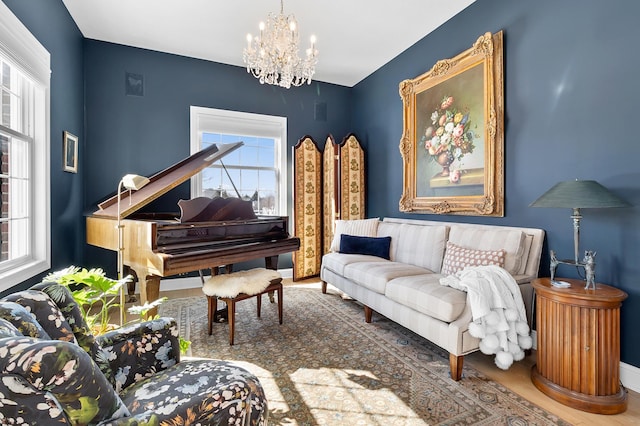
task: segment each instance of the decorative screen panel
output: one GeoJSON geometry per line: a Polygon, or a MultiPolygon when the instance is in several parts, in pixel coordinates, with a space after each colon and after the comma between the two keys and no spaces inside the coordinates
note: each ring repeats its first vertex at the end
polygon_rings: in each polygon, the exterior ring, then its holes
{"type": "Polygon", "coordinates": [[[305,135],[294,148],[294,232],[301,242],[299,251],[293,253],[293,276],[295,280],[318,275],[320,271],[322,239],[322,166],[321,155],[316,144],[311,137],[305,135]]]}
{"type": "Polygon", "coordinates": [[[362,219],[365,218],[365,175],[364,152],[358,140],[355,135],[349,134],[343,141],[340,148],[340,175],[339,179],[340,185],[340,218],[344,220],[362,219]]]}
{"type": "Polygon", "coordinates": [[[339,180],[339,159],[340,145],[336,143],[331,134],[327,139],[325,143],[323,155],[323,175],[324,179],[323,190],[323,215],[324,219],[323,224],[324,229],[323,234],[323,253],[328,253],[330,250],[334,229],[334,223],[336,219],[340,219],[339,196],[340,189],[339,180]]]}

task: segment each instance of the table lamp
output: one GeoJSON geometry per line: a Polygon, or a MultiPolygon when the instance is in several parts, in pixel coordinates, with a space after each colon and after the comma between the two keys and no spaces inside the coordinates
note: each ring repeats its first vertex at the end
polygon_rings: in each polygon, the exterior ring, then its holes
{"type": "MultiPolygon", "coordinates": [[[[117,278],[120,282],[123,278],[123,253],[124,249],[123,242],[123,227],[121,220],[121,195],[123,188],[130,191],[140,189],[150,182],[149,178],[133,174],[126,174],[119,182],[117,193],[117,218],[118,240],[117,278]]],[[[120,326],[124,325],[125,309],[125,302],[124,285],[121,285],[120,290],[120,326]]],[[[129,201],[131,204],[131,197],[129,197],[129,201]]]]}
{"type": "Polygon", "coordinates": [[[580,209],[589,208],[609,208],[628,207],[628,203],[594,180],[577,180],[559,182],[532,203],[529,207],[571,208],[574,232],[574,258],[570,260],[560,260],[556,259],[554,251],[551,251],[551,280],[554,284],[555,270],[558,263],[585,267],[586,283],[585,289],[595,288],[595,252],[589,251],[585,252],[585,259],[581,263],[579,259],[579,232],[581,216],[580,209]]]}

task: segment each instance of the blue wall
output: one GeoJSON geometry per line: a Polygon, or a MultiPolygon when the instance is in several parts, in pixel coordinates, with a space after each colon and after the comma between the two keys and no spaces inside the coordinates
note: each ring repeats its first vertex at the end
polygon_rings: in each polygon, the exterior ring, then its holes
{"type": "MultiPolygon", "coordinates": [[[[635,127],[636,100],[640,98],[638,41],[640,37],[640,2],[633,0],[541,0],[534,2],[499,0],[479,0],[352,89],[323,83],[287,90],[260,85],[241,68],[83,39],[60,0],[3,0],[52,54],[51,144],[53,268],[75,263],[115,271],[115,255],[85,244],[83,212],[95,210],[95,204],[114,192],[120,177],[127,172],[151,174],[189,155],[189,105],[194,105],[276,115],[288,116],[290,146],[307,133],[321,145],[330,132],[339,139],[353,130],[365,145],[368,165],[368,215],[404,217],[538,227],[547,230],[549,246],[565,257],[572,254],[571,212],[560,209],[534,209],[527,206],[557,181],[577,178],[595,179],[634,205],[640,205],[638,160],[640,153],[635,127]],[[438,59],[449,58],[468,48],[483,32],[505,31],[505,218],[492,218],[401,214],[397,208],[402,189],[402,163],[398,148],[402,127],[402,103],[398,94],[398,82],[425,73],[438,59]],[[80,136],[80,162],[78,175],[61,172],[61,136],[64,129],[80,136]],[[144,75],[145,97],[133,97],[124,95],[125,71],[144,75]],[[314,102],[327,102],[327,122],[314,120],[314,102]]],[[[597,280],[624,289],[629,295],[622,308],[622,361],[640,367],[640,344],[632,327],[640,322],[640,261],[640,232],[638,206],[626,209],[583,211],[581,248],[597,250],[597,280]]],[[[186,184],[171,192],[161,207],[172,210],[176,199],[189,196],[186,184]]],[[[549,253],[545,250],[541,274],[547,275],[549,253]]],[[[577,275],[562,265],[558,271],[568,277],[577,275]]]]}
{"type": "MultiPolygon", "coordinates": [[[[243,68],[92,40],[85,40],[84,49],[86,97],[86,178],[85,205],[87,211],[95,211],[97,203],[115,192],[120,178],[127,173],[150,175],[190,156],[189,125],[190,105],[288,117],[288,152],[304,135],[310,135],[321,147],[330,133],[340,139],[350,132],[351,89],[343,86],[314,82],[310,85],[288,90],[261,84],[243,68]],[[125,76],[127,72],[143,75],[145,96],[125,96],[125,76]],[[315,102],[326,102],[327,121],[315,120],[315,102]]],[[[181,198],[190,199],[189,187],[187,183],[175,189],[151,206],[152,211],[178,212],[177,201],[181,198]]],[[[113,252],[88,246],[84,260],[85,265],[100,265],[107,270],[116,270],[113,252]]],[[[291,267],[291,255],[281,255],[280,267],[291,267]]]]}
{"type": "MultiPolygon", "coordinates": [[[[631,208],[603,210],[582,210],[581,249],[597,250],[597,281],[618,287],[630,294],[622,308],[622,361],[640,367],[640,343],[636,327],[640,322],[640,217],[639,212],[640,200],[640,144],[635,127],[640,96],[640,58],[638,54],[640,3],[634,0],[603,1],[599,0],[541,0],[534,2],[502,0],[479,0],[353,88],[353,129],[365,142],[368,158],[368,216],[389,216],[536,227],[546,229],[548,246],[556,251],[560,257],[573,257],[571,210],[530,208],[529,204],[557,182],[576,178],[596,180],[635,206],[631,208]],[[452,57],[468,48],[483,33],[504,30],[505,124],[505,218],[493,218],[404,214],[399,212],[398,202],[402,193],[402,161],[398,147],[402,132],[402,103],[398,93],[398,82],[416,77],[429,70],[437,60],[452,57]]],[[[540,274],[548,277],[548,250],[546,245],[540,274]]],[[[558,269],[560,276],[577,277],[570,267],[561,265],[558,269]]]]}
{"type": "MultiPolygon", "coordinates": [[[[84,223],[80,220],[83,210],[83,180],[85,149],[83,113],[84,104],[83,77],[83,37],[61,0],[5,0],[3,1],[49,52],[51,56],[50,129],[51,160],[50,165],[51,187],[51,218],[52,268],[57,269],[73,264],[79,264],[84,248],[84,223]],[[79,136],[79,163],[78,174],[64,172],[62,168],[62,135],[65,130],[79,136]]],[[[16,288],[25,288],[36,281],[38,277],[34,278],[16,288]]]]}

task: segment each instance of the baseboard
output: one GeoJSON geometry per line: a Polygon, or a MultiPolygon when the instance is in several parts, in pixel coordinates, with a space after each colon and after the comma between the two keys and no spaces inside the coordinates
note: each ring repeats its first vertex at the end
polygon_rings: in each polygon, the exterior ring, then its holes
{"type": "Polygon", "coordinates": [[[623,385],[629,390],[640,393],[640,368],[621,362],[620,365],[620,379],[623,385]]]}
{"type": "MultiPolygon", "coordinates": [[[[620,365],[620,380],[624,387],[632,391],[640,393],[640,368],[621,362],[620,365]]],[[[533,349],[537,350],[537,339],[536,330],[532,330],[531,334],[533,341],[533,349]]]]}
{"type": "MultiPolygon", "coordinates": [[[[202,288],[202,283],[200,277],[184,277],[180,278],[162,279],[160,289],[163,291],[171,291],[185,289],[198,288],[202,288]]],[[[283,278],[292,278],[293,274],[292,268],[287,269],[279,269],[278,272],[280,272],[283,278]]],[[[136,293],[139,293],[139,288],[137,283],[136,286],[136,293]]]]}

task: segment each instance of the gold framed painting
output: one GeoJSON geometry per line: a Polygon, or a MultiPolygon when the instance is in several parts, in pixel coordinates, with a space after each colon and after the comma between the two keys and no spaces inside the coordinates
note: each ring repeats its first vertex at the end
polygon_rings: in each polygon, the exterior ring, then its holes
{"type": "Polygon", "coordinates": [[[77,173],[78,161],[78,137],[64,130],[63,137],[63,170],[67,172],[77,173]]]}
{"type": "Polygon", "coordinates": [[[487,33],[478,38],[471,48],[450,59],[440,60],[427,72],[413,79],[402,81],[398,87],[403,103],[403,132],[400,144],[400,150],[403,161],[403,193],[399,203],[400,210],[404,212],[490,216],[504,216],[504,181],[503,148],[504,144],[503,101],[503,36],[501,31],[495,34],[487,33]]]}

